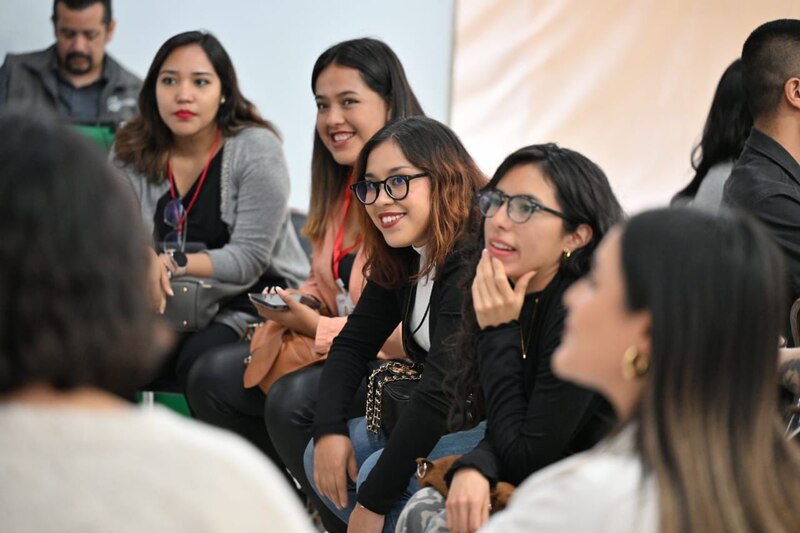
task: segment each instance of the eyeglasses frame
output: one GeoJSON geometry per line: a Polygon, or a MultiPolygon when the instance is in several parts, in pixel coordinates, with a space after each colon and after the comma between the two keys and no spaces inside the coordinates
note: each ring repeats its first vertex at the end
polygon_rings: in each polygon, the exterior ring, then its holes
{"type": "Polygon", "coordinates": [[[370,202],[363,201],[357,194],[356,189],[360,184],[368,180],[362,180],[349,186],[350,189],[358,201],[365,205],[371,205],[376,202],[382,189],[386,192],[387,196],[396,201],[404,200],[408,195],[410,190],[410,183],[412,180],[424,177],[429,177],[429,172],[423,172],[411,175],[404,175],[400,174],[392,175],[381,181],[368,181],[376,186],[377,193],[374,200],[370,202]],[[404,195],[398,197],[391,193],[387,185],[388,181],[394,178],[403,178],[406,185],[406,191],[404,195]]]}
{"type": "Polygon", "coordinates": [[[480,207],[480,198],[492,194],[500,195],[501,201],[496,210],[492,215],[485,215],[481,209],[481,214],[486,218],[492,218],[502,207],[506,203],[507,214],[510,220],[515,223],[520,224],[528,222],[533,215],[538,211],[544,211],[559,217],[566,221],[572,221],[568,216],[561,212],[543,205],[528,195],[509,195],[498,189],[497,188],[483,190],[476,195],[476,201],[480,207]],[[510,205],[511,201],[516,198],[523,198],[529,202],[533,207],[533,209],[524,221],[518,222],[511,217],[510,205]]]}

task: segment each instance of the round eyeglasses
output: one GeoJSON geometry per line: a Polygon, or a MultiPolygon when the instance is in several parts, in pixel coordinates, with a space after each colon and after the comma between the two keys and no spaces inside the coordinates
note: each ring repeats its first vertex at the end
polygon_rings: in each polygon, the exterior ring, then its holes
{"type": "Polygon", "coordinates": [[[356,197],[363,205],[371,205],[377,200],[382,185],[388,196],[394,200],[402,200],[409,194],[409,181],[428,176],[428,173],[424,172],[412,175],[400,175],[390,176],[381,181],[360,181],[350,186],[356,197]]]}
{"type": "Polygon", "coordinates": [[[566,215],[554,209],[542,205],[526,195],[518,195],[510,196],[497,189],[490,189],[478,193],[477,198],[480,211],[485,217],[490,218],[494,216],[503,204],[507,201],[507,211],[509,219],[515,223],[524,223],[528,221],[535,212],[539,210],[553,214],[565,220],[569,220],[566,215]]]}

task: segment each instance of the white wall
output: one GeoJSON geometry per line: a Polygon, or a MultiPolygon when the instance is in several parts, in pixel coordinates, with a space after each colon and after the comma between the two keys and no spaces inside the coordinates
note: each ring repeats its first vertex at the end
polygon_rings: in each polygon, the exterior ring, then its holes
{"type": "MultiPolygon", "coordinates": [[[[442,121],[448,119],[453,28],[453,0],[406,0],[402,2],[343,0],[333,2],[322,0],[116,0],[113,4],[114,16],[118,23],[115,37],[107,50],[140,77],[144,75],[157,49],[167,38],[182,31],[204,29],[213,32],[222,42],[234,62],[243,92],[281,130],[293,185],[290,205],[304,210],[308,207],[309,173],[315,110],[310,84],[311,69],[318,55],[331,44],[347,39],[366,36],[382,39],[394,49],[405,66],[409,79],[427,114],[442,121]]],[[[54,41],[50,19],[52,0],[1,0],[0,5],[0,54],[45,48],[54,41]]]]}

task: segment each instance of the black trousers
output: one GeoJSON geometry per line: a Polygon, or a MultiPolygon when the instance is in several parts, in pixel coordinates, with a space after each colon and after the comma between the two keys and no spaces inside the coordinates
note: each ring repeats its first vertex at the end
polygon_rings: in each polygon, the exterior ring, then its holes
{"type": "Polygon", "coordinates": [[[170,354],[166,356],[160,368],[149,383],[143,384],[140,388],[144,390],[185,393],[187,387],[188,375],[192,368],[198,361],[203,359],[206,353],[211,353],[223,346],[227,346],[237,342],[240,337],[238,333],[226,325],[218,323],[212,323],[201,331],[180,335],[176,344],[170,354]]]}
{"type": "Polygon", "coordinates": [[[284,377],[273,386],[268,397],[257,387],[246,390],[243,386],[244,358],[249,354],[249,345],[245,343],[235,343],[207,353],[194,364],[189,373],[186,390],[187,399],[196,417],[210,424],[235,432],[257,446],[283,471],[288,470],[301,486],[301,490],[319,512],[324,526],[331,533],[346,532],[346,525],[324,505],[306,479],[303,464],[303,452],[311,436],[318,384],[322,366],[318,365],[284,377]],[[274,419],[273,429],[268,430],[265,420],[265,410],[268,418],[274,419]]]}

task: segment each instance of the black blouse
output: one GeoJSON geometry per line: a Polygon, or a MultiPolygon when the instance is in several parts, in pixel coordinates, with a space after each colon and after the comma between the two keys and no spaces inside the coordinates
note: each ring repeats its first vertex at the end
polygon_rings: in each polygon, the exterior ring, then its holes
{"type": "MultiPolygon", "coordinates": [[[[212,158],[206,177],[195,202],[188,214],[184,223],[186,229],[187,251],[197,251],[203,249],[219,249],[230,242],[230,230],[221,217],[221,167],[224,148],[212,158]]],[[[221,308],[243,311],[253,315],[258,315],[255,309],[246,293],[261,292],[266,286],[275,286],[288,287],[287,281],[283,278],[263,273],[253,286],[224,304],[221,308]]],[[[154,228],[153,237],[157,252],[163,251],[163,237],[176,229],[164,222],[164,210],[168,202],[173,199],[169,189],[157,202],[154,218],[154,228]]],[[[185,209],[188,206],[200,183],[199,177],[181,199],[185,209]]]]}
{"type": "Polygon", "coordinates": [[[521,320],[483,329],[478,334],[479,374],[486,405],[487,432],[485,437],[472,452],[466,454],[455,463],[448,474],[448,481],[458,468],[476,467],[493,485],[500,480],[517,485],[532,473],[567,456],[591,447],[612,428],[614,419],[612,407],[598,394],[559,379],[551,370],[551,358],[561,339],[566,312],[562,302],[563,294],[576,278],[560,272],[543,291],[527,295],[521,313],[521,320]],[[526,346],[526,358],[523,357],[522,343],[526,346]]]}
{"type": "MultiPolygon", "coordinates": [[[[382,345],[401,320],[404,346],[408,357],[425,364],[423,375],[391,434],[380,458],[359,490],[358,501],[372,511],[385,515],[404,491],[415,470],[417,457],[426,457],[446,431],[449,402],[443,391],[443,381],[452,361],[445,344],[460,325],[463,297],[459,282],[463,255],[457,251],[451,254],[439,272],[432,289],[428,324],[432,348],[427,352],[416,343],[411,334],[409,317],[404,317],[413,296],[415,285],[410,284],[397,289],[386,289],[369,280],[359,301],[343,329],[333,342],[321,377],[314,427],[314,439],[329,434],[348,435],[347,423],[349,407],[360,384],[370,370],[369,363],[375,359],[382,345]]],[[[417,264],[420,256],[408,248],[408,260],[417,264]]]]}

